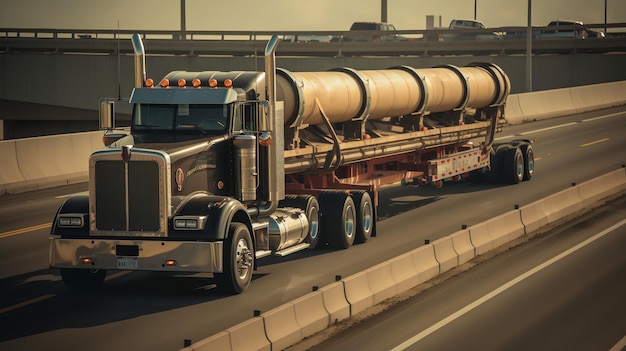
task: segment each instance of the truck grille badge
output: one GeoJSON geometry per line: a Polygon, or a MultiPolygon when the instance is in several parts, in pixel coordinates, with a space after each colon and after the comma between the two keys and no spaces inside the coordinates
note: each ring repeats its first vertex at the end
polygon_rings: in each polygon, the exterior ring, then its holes
{"type": "Polygon", "coordinates": [[[122,159],[124,162],[128,162],[130,160],[131,156],[131,151],[132,145],[125,145],[123,146],[122,147],[122,159]]]}
{"type": "Polygon", "coordinates": [[[182,187],[184,179],[184,173],[182,169],[180,168],[178,168],[175,173],[175,180],[177,185],[177,189],[179,192],[182,191],[182,187]]]}

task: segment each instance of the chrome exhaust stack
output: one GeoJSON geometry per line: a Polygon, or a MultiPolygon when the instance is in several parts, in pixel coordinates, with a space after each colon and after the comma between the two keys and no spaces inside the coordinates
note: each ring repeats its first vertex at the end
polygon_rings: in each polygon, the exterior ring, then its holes
{"type": "Polygon", "coordinates": [[[145,61],[145,53],[143,43],[139,34],[136,33],[132,35],[132,43],[135,57],[134,58],[135,75],[134,79],[135,83],[135,88],[139,88],[143,87],[146,78],[145,61]]]}

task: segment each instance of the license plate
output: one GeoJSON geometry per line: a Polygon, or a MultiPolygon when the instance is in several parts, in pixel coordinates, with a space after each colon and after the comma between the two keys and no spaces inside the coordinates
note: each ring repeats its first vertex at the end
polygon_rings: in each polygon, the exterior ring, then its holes
{"type": "Polygon", "coordinates": [[[134,257],[118,257],[117,260],[117,267],[118,269],[127,270],[135,270],[139,268],[138,265],[138,259],[134,257]]]}

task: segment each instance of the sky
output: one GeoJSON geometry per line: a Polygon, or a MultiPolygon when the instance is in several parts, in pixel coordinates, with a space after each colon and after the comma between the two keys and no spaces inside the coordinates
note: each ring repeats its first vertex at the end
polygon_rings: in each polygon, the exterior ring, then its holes
{"type": "MultiPolygon", "coordinates": [[[[353,21],[381,21],[381,0],[186,0],[186,30],[263,31],[347,31],[353,21]]],[[[603,23],[606,2],[608,23],[626,23],[626,0],[388,0],[388,22],[394,24],[398,30],[426,30],[426,15],[435,15],[435,26],[439,25],[440,15],[442,26],[446,27],[452,19],[473,19],[475,2],[477,11],[477,20],[481,21],[488,27],[527,26],[528,1],[532,1],[532,26],[545,26],[552,20],[559,19],[578,20],[588,24],[603,23]]],[[[180,0],[0,0],[0,28],[84,29],[159,30],[180,30],[180,0]]]]}

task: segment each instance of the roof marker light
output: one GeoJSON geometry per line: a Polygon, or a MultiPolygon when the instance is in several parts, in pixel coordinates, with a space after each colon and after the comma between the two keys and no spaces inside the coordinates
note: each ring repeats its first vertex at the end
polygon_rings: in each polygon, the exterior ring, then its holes
{"type": "Polygon", "coordinates": [[[147,78],[145,82],[145,86],[148,87],[152,88],[154,86],[154,82],[152,78],[147,78]]]}
{"type": "Polygon", "coordinates": [[[224,84],[225,87],[228,88],[232,88],[233,84],[232,80],[230,79],[225,79],[224,84]]]}
{"type": "Polygon", "coordinates": [[[209,85],[212,89],[213,88],[217,87],[218,83],[216,79],[210,79],[209,81],[209,85]]]}
{"type": "Polygon", "coordinates": [[[165,78],[163,79],[162,79],[160,83],[161,87],[168,87],[169,85],[169,80],[165,78]]]}
{"type": "Polygon", "coordinates": [[[178,80],[178,86],[181,87],[185,87],[186,85],[186,80],[181,78],[181,79],[178,80]]]}
{"type": "Polygon", "coordinates": [[[200,86],[201,88],[201,83],[200,79],[196,78],[197,79],[193,79],[192,82],[193,87],[199,88],[200,86]]]}

